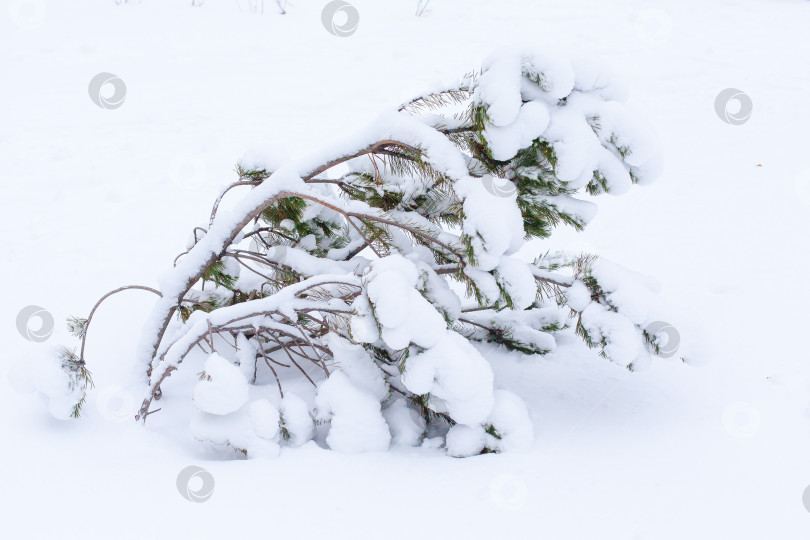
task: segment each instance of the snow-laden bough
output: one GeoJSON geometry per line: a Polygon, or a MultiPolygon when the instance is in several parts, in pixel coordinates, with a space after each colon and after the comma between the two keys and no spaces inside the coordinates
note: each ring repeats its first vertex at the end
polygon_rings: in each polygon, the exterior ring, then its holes
{"type": "MultiPolygon", "coordinates": [[[[547,253],[528,263],[515,255],[528,240],[548,237],[557,225],[583,229],[596,213],[595,204],[582,195],[619,194],[656,178],[658,151],[649,129],[625,108],[623,91],[608,72],[588,62],[559,59],[539,52],[506,50],[489,57],[481,69],[444,90],[419,96],[335,145],[273,167],[269,158],[253,157],[237,165],[238,179],[216,199],[209,223],[195,229],[189,247],[159,281],[158,289],[136,286],[159,296],[145,327],[139,357],[145,391],[136,419],[144,423],[156,412],[169,378],[190,362],[203,368],[190,396],[196,411],[187,423],[195,437],[206,444],[228,446],[250,457],[277,455],[281,445],[297,446],[313,439],[337,451],[356,452],[441,440],[452,457],[522,449],[533,443],[532,424],[522,399],[499,385],[477,343],[488,342],[538,357],[554,350],[559,333],[575,333],[605,357],[634,371],[661,353],[660,310],[654,282],[592,255],[547,253]],[[220,210],[220,201],[241,193],[241,199],[226,212],[220,210]]],[[[84,368],[84,345],[92,316],[71,321],[83,349],[70,360],[84,368]]],[[[75,383],[67,395],[85,398],[75,383]]]]}

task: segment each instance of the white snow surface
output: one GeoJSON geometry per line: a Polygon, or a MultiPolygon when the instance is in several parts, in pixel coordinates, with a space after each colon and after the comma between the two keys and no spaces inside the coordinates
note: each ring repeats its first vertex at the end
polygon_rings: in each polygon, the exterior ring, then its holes
{"type": "Polygon", "coordinates": [[[300,446],[313,439],[314,434],[314,425],[307,402],[299,396],[288,392],[280,402],[280,406],[281,422],[288,433],[290,437],[289,443],[293,446],[300,446]]]}
{"type": "MultiPolygon", "coordinates": [[[[353,149],[355,131],[419,92],[477,68],[497,47],[527,44],[542,52],[563,49],[572,60],[574,89],[625,103],[655,126],[665,160],[638,168],[660,173],[655,184],[595,200],[600,210],[582,234],[564,228],[512,255],[524,260],[558,249],[591,251],[657,280],[662,295],[676,310],[680,335],[701,338],[702,362],[694,366],[656,358],[645,372],[633,373],[599,357],[571,337],[542,359],[478,346],[494,367],[493,418],[502,388],[525,400],[535,436],[525,451],[453,459],[432,433],[419,448],[395,445],[406,430],[366,390],[362,411],[381,443],[393,434],[391,451],[354,454],[328,451],[313,441],[307,409],[316,399],[309,382],[287,390],[282,402],[271,380],[237,411],[224,416],[196,411],[188,396],[205,365],[191,363],[173,377],[146,428],[127,421],[113,423],[103,396],[113,388],[124,402],[140,403],[144,374],[138,359],[138,340],[155,298],[147,292],[127,291],[103,304],[89,332],[86,359],[96,382],[79,421],[56,421],[36,394],[17,394],[6,377],[0,377],[3,481],[1,533],[8,538],[266,538],[268,519],[276,536],[315,538],[415,537],[607,539],[806,539],[810,516],[801,501],[810,479],[810,367],[805,340],[810,292],[789,276],[807,267],[810,205],[805,127],[810,121],[807,29],[810,24],[810,3],[803,0],[596,1],[437,0],[417,19],[412,1],[353,0],[361,19],[354,35],[336,38],[320,25],[324,2],[292,1],[283,17],[266,1],[264,15],[249,14],[245,2],[209,1],[194,9],[187,0],[144,0],[119,6],[105,0],[0,2],[0,98],[0,171],[6,204],[0,218],[3,258],[15,284],[6,288],[3,371],[38,357],[55,345],[75,343],[58,321],[87,314],[100,295],[128,282],[156,286],[195,226],[207,224],[212,200],[234,179],[233,166],[253,147],[264,164],[301,158],[287,182],[336,148],[353,149]],[[222,451],[201,449],[190,430],[185,441],[166,431],[176,424],[164,413],[185,403],[200,435],[249,438],[255,455],[279,453],[278,459],[222,461],[222,451]],[[35,344],[20,337],[11,319],[32,303],[47,308],[58,323],[49,341],[35,344]],[[247,410],[259,398],[278,409],[296,444],[258,437],[247,410]],[[127,83],[127,98],[118,109],[104,110],[88,99],[88,81],[99,72],[113,72],[127,83]],[[196,505],[180,496],[174,481],[188,465],[202,466],[217,480],[211,500],[196,505]],[[728,125],[715,114],[714,99],[725,88],[739,88],[753,99],[753,114],[744,125],[728,125]],[[397,519],[400,510],[420,519],[397,519]]],[[[521,107],[511,92],[498,125],[509,125],[521,107]]],[[[577,183],[588,176],[571,160],[567,174],[577,183]]],[[[491,248],[493,269],[510,247],[491,248]]],[[[646,154],[644,138],[632,140],[640,160],[646,154]]],[[[225,219],[240,196],[223,200],[225,219]]],[[[447,169],[463,175],[463,164],[447,162],[447,169]]],[[[254,418],[273,416],[261,404],[254,418]]]]}
{"type": "Polygon", "coordinates": [[[234,412],[244,405],[249,398],[249,387],[247,379],[239,368],[218,354],[213,352],[206,361],[204,367],[204,376],[197,384],[194,390],[193,401],[200,410],[211,414],[224,415],[234,412]]]}
{"type": "Polygon", "coordinates": [[[405,399],[399,398],[386,408],[382,412],[391,433],[391,441],[392,445],[409,447],[414,446],[418,446],[424,434],[426,425],[425,421],[419,412],[410,407],[405,399]]]}
{"type": "Polygon", "coordinates": [[[381,413],[380,401],[366,389],[356,385],[343,371],[335,371],[326,380],[319,384],[317,398],[315,402],[316,412],[316,420],[329,423],[326,442],[331,449],[339,452],[350,453],[387,450],[391,436],[387,425],[381,413]]]}
{"type": "Polygon", "coordinates": [[[249,459],[278,457],[281,448],[278,443],[279,411],[267,400],[261,399],[250,402],[244,407],[230,414],[212,414],[201,411],[195,413],[191,420],[190,431],[195,439],[213,448],[226,448],[234,452],[243,451],[249,459]]]}
{"type": "Polygon", "coordinates": [[[401,380],[407,389],[417,395],[431,394],[430,406],[439,412],[446,412],[454,420],[460,424],[472,425],[484,423],[493,406],[493,375],[490,366],[480,353],[468,340],[457,333],[447,330],[434,346],[420,353],[408,357],[401,380]]]}
{"type": "Polygon", "coordinates": [[[533,426],[526,405],[520,397],[507,390],[500,389],[494,391],[494,404],[487,423],[495,428],[497,435],[487,434],[487,447],[491,449],[506,452],[526,450],[531,447],[533,440],[533,426]]]}
{"type": "Polygon", "coordinates": [[[485,448],[487,435],[483,427],[479,425],[473,426],[458,424],[450,428],[446,437],[446,445],[448,454],[452,457],[470,457],[480,454],[485,448]]]}
{"type": "Polygon", "coordinates": [[[404,349],[412,342],[422,347],[432,347],[439,341],[446,326],[443,316],[416,289],[419,279],[419,274],[415,264],[400,255],[391,255],[371,263],[369,273],[364,277],[368,281],[367,296],[376,316],[376,320],[381,326],[380,336],[388,346],[395,350],[404,349]]]}
{"type": "Polygon", "coordinates": [[[82,397],[83,392],[81,388],[75,385],[71,388],[70,376],[62,367],[62,362],[58,357],[58,351],[47,349],[36,354],[29,354],[13,363],[8,372],[8,382],[16,392],[23,394],[36,394],[45,402],[48,412],[55,418],[65,420],[70,419],[76,405],[82,397]]]}

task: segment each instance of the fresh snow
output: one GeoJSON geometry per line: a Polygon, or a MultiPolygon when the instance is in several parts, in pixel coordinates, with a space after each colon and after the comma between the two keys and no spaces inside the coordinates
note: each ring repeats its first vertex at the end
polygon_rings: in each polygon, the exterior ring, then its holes
{"type": "Polygon", "coordinates": [[[388,427],[381,413],[380,402],[370,391],[357,385],[341,371],[336,371],[319,385],[316,403],[316,420],[328,423],[326,441],[330,449],[340,452],[351,453],[387,450],[391,437],[388,427]]]}
{"type": "Polygon", "coordinates": [[[203,375],[194,390],[193,401],[200,410],[211,414],[222,415],[234,412],[247,402],[249,398],[249,386],[246,378],[239,368],[214,352],[205,362],[203,375]]]}
{"type": "MultiPolygon", "coordinates": [[[[0,222],[10,280],[2,379],[3,534],[15,538],[263,538],[269,535],[312,538],[386,537],[677,539],[687,538],[804,539],[810,517],[801,500],[810,480],[810,372],[804,340],[810,292],[796,283],[807,264],[810,204],[806,142],[810,3],[803,0],[600,1],[436,0],[422,17],[413,17],[415,2],[355,0],[361,23],[353,36],[336,38],[321,27],[322,2],[288,2],[284,17],[267,1],[264,15],[249,14],[245,3],[209,0],[197,9],[180,0],[40,2],[42,20],[20,19],[17,0],[8,0],[1,9],[0,168],[7,203],[0,222]],[[626,103],[652,123],[660,141],[647,138],[644,122],[616,126],[636,150],[627,160],[643,183],[657,176],[656,184],[594,199],[600,209],[582,234],[564,228],[514,254],[507,245],[487,245],[486,265],[494,269],[505,255],[525,260],[560,248],[594,252],[657,281],[617,279],[610,298],[629,321],[655,321],[663,307],[646,302],[646,291],[659,288],[681,337],[701,342],[700,359],[689,365],[655,358],[644,372],[631,373],[569,339],[541,359],[505,352],[490,344],[475,348],[492,363],[492,403],[475,418],[497,423],[501,407],[520,417],[504,390],[524,400],[534,436],[526,449],[526,422],[499,423],[514,452],[455,459],[445,454],[443,433],[415,434],[420,425],[402,404],[384,402],[338,369],[332,375],[357,398],[341,404],[306,382],[279,397],[274,380],[261,381],[242,408],[226,415],[211,414],[172,396],[190,395],[206,365],[196,361],[171,377],[159,406],[196,418],[188,433],[171,433],[172,419],[154,413],[145,428],[115,415],[120,403],[141,403],[144,380],[138,341],[156,297],[131,291],[105,302],[90,330],[86,357],[96,382],[79,421],[57,421],[47,411],[67,413],[56,371],[41,362],[57,344],[73,342],[59,322],[69,315],[86,315],[99,295],[128,282],[179,290],[182,275],[220,239],[219,232],[249,206],[237,193],[224,197],[221,218],[194,254],[180,259],[177,269],[160,280],[195,225],[207,224],[211,202],[234,177],[233,166],[248,152],[255,163],[296,162],[256,197],[293,184],[321,160],[384,134],[375,120],[415,95],[480,66],[497,48],[528,44],[542,56],[571,58],[573,81],[560,77],[560,88],[626,103]],[[376,451],[352,455],[318,447],[309,408],[318,398],[333,415],[316,427],[340,446],[341,429],[372,432],[376,451]],[[32,303],[46,307],[59,323],[48,343],[23,340],[10,319],[32,303]],[[127,82],[127,100],[116,110],[102,110],[87,97],[88,80],[107,70],[127,82]],[[754,113],[744,125],[727,125],[715,115],[714,98],[725,88],[740,88],[753,99],[754,113]],[[217,480],[212,498],[201,505],[183,499],[174,484],[180,470],[201,465],[217,480]],[[231,443],[269,460],[221,461],[231,443]],[[664,162],[646,159],[663,148],[664,162]],[[398,520],[395,511],[419,518],[398,520]]],[[[589,168],[615,163],[573,135],[558,145],[570,151],[568,177],[582,183],[589,168]]],[[[448,433],[448,444],[460,452],[481,445],[481,426],[448,433]]],[[[520,113],[520,89],[507,88],[497,127],[508,127],[520,113]]],[[[437,149],[430,159],[460,177],[464,165],[437,149]]],[[[474,223],[475,230],[503,227],[520,239],[513,223],[474,223]]],[[[587,114],[593,103],[583,98],[569,112],[587,114]]],[[[384,130],[412,134],[423,127],[410,124],[384,130]]],[[[610,179],[621,190],[627,178],[616,168],[610,179]]],[[[500,204],[481,188],[481,205],[500,204]]],[[[443,359],[432,358],[424,366],[432,373],[443,359]]],[[[603,125],[620,121],[605,109],[603,125]]]]}
{"type": "Polygon", "coordinates": [[[446,331],[434,346],[407,359],[401,381],[407,389],[418,395],[430,394],[431,399],[429,406],[438,412],[445,412],[458,423],[470,425],[479,424],[486,420],[491,410],[493,402],[492,394],[493,375],[489,364],[469,341],[453,331],[446,331]]]}

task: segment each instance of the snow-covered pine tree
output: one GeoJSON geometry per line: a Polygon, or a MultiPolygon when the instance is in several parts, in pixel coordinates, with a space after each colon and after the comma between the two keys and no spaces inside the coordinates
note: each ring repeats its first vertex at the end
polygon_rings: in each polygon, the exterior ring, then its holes
{"type": "MultiPolygon", "coordinates": [[[[584,61],[571,62],[530,51],[501,51],[455,85],[422,95],[386,114],[352,139],[274,168],[256,157],[237,166],[238,179],[218,196],[206,226],[195,228],[192,242],[160,282],[159,297],[145,329],[141,359],[146,391],[137,419],[147,421],[169,378],[186,364],[205,365],[191,397],[198,410],[190,425],[197,439],[234,447],[250,456],[275,454],[280,444],[302,444],[316,435],[313,418],[327,446],[344,452],[387,448],[390,443],[414,445],[427,438],[444,441],[449,455],[464,456],[523,447],[532,441],[532,429],[524,403],[511,392],[496,389],[491,367],[474,343],[489,342],[539,357],[555,349],[555,335],[573,331],[601,355],[632,370],[648,363],[663,338],[645,330],[656,318],[654,283],[594,256],[547,253],[528,263],[515,255],[528,239],[547,238],[562,223],[581,230],[595,214],[595,204],[582,198],[606,193],[619,194],[653,179],[657,154],[649,133],[624,109],[622,90],[606,72],[584,61]],[[230,212],[217,212],[223,198],[241,190],[244,194],[230,212]],[[313,388],[301,392],[301,381],[313,388]]],[[[83,341],[87,337],[88,321],[72,321],[83,341]]]]}

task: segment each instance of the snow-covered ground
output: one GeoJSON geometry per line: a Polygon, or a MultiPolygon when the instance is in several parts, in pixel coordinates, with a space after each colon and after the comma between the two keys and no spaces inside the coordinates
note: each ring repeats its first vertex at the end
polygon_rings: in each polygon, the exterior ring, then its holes
{"type": "Polygon", "coordinates": [[[310,446],[284,450],[279,459],[212,461],[191,446],[120,418],[110,401],[130,372],[140,328],[154,298],[134,291],[105,303],[92,329],[86,356],[97,385],[79,422],[50,419],[36,396],[18,395],[1,376],[0,531],[8,538],[328,538],[409,538],[801,539],[810,532],[810,516],[801,499],[810,481],[810,359],[805,347],[810,293],[803,280],[810,258],[810,163],[807,158],[810,78],[810,3],[802,0],[540,1],[433,0],[424,16],[415,18],[416,0],[354,0],[361,22],[353,35],[336,38],[321,25],[322,0],[292,0],[282,17],[267,0],[264,15],[250,14],[245,1],[211,0],[194,9],[187,0],[150,0],[118,7],[112,0],[34,1],[4,0],[0,18],[0,172],[3,190],[0,235],[5,272],[2,369],[47,347],[72,341],[60,324],[46,343],[26,342],[17,331],[14,318],[25,305],[43,305],[59,323],[69,315],[86,315],[99,295],[126,283],[153,284],[184,246],[191,227],[205,221],[218,188],[232,181],[234,163],[254,147],[281,156],[307,151],[352,131],[423,89],[473,70],[495,48],[520,42],[602,58],[623,73],[632,92],[630,104],[656,126],[665,151],[665,171],[657,183],[617,198],[599,197],[600,212],[584,233],[563,230],[531,249],[577,248],[593,251],[660,280],[664,296],[687,322],[679,330],[703,342],[700,367],[659,358],[648,371],[631,374],[573,342],[540,359],[484,348],[495,362],[497,383],[520,394],[530,406],[536,439],[532,451],[453,460],[438,450],[416,449],[349,455],[310,446]],[[216,481],[211,500],[196,505],[181,498],[175,483],[179,472],[191,464],[206,468],[216,481]],[[126,83],[126,100],[113,111],[96,106],[88,95],[88,82],[99,72],[112,72],[126,83]],[[715,97],[726,88],[739,88],[753,100],[753,115],[742,125],[725,124],[715,112],[715,97]]]}

